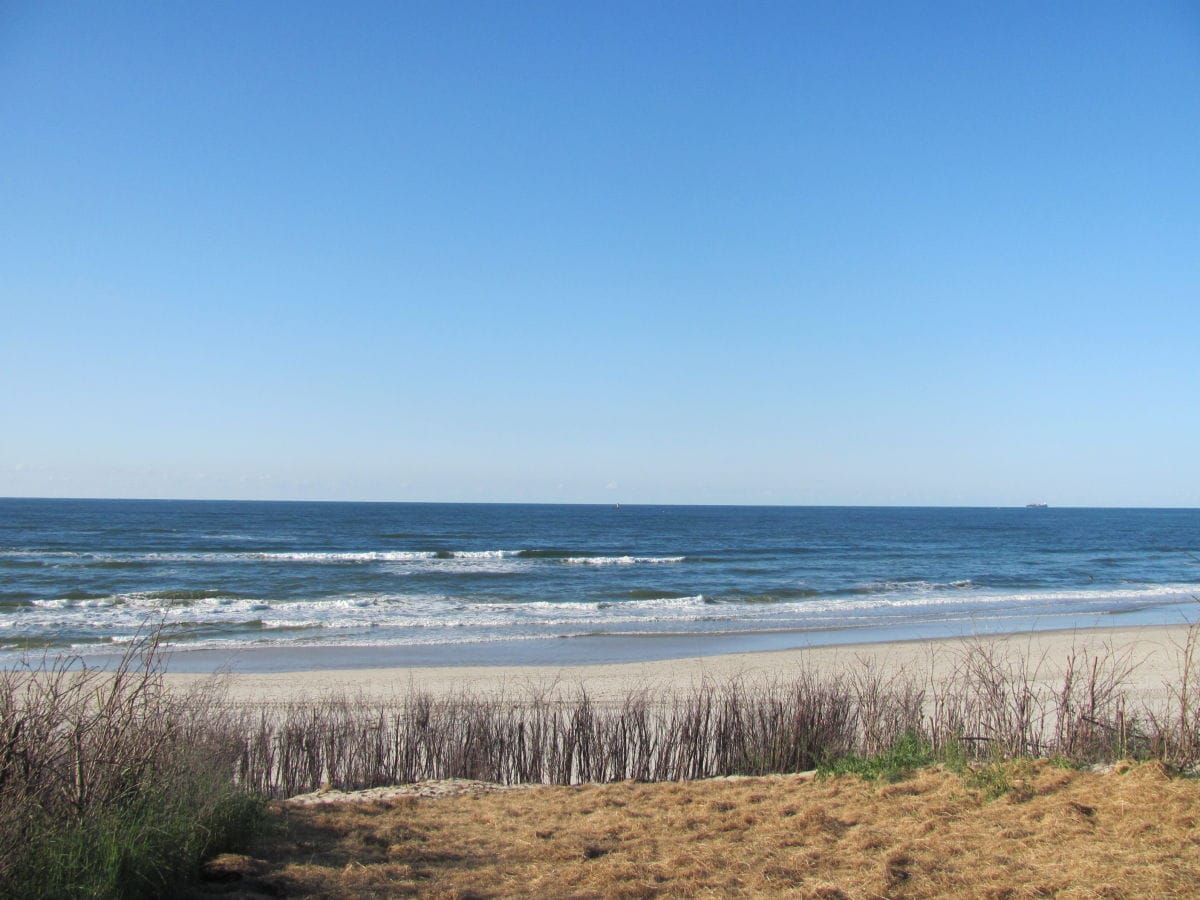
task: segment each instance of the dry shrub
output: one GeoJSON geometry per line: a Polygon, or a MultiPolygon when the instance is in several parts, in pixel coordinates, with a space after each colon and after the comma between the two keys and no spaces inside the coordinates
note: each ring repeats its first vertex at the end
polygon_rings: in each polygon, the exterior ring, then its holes
{"type": "Polygon", "coordinates": [[[539,695],[518,699],[415,694],[392,701],[366,702],[349,695],[261,710],[245,742],[239,771],[242,779],[265,793],[290,795],[327,785],[348,789],[443,778],[467,778],[508,784],[686,780],[721,775],[811,770],[824,755],[846,752],[862,743],[861,733],[881,742],[920,719],[914,695],[874,688],[873,703],[889,710],[888,718],[865,721],[857,694],[865,685],[806,673],[788,682],[703,684],[691,693],[658,699],[640,691],[615,704],[596,704],[583,689],[565,698],[539,695]]]}
{"type": "Polygon", "coordinates": [[[934,685],[927,737],[936,747],[953,741],[970,743],[973,755],[997,758],[1060,756],[1079,763],[1123,758],[1129,755],[1143,755],[1145,738],[1139,718],[1130,711],[1140,707],[1129,686],[1136,664],[1130,651],[1106,646],[1098,650],[1073,647],[1063,662],[1057,681],[1048,676],[1048,655],[1034,656],[1001,642],[976,640],[955,656],[949,677],[934,685]]]}
{"type": "Polygon", "coordinates": [[[255,824],[257,807],[234,782],[234,764],[241,746],[242,730],[212,686],[184,695],[172,694],[163,683],[155,634],[133,644],[112,672],[84,667],[75,659],[59,657],[41,668],[0,672],[0,892],[31,896],[152,896],[175,878],[195,868],[206,851],[255,824]]]}
{"type": "Polygon", "coordinates": [[[1191,626],[1182,639],[1173,641],[1178,675],[1174,682],[1165,685],[1170,699],[1170,705],[1162,710],[1151,710],[1147,716],[1151,724],[1148,734],[1142,739],[1150,744],[1153,756],[1180,768],[1195,767],[1200,763],[1200,626],[1191,626]]]}
{"type": "Polygon", "coordinates": [[[703,682],[689,692],[661,695],[641,689],[616,702],[597,703],[581,688],[508,697],[413,693],[383,701],[345,695],[260,710],[243,739],[238,777],[264,795],[292,795],[326,786],[354,789],[434,779],[468,778],[505,784],[662,781],[803,771],[839,757],[872,757],[912,741],[941,758],[994,760],[1055,756],[1081,764],[1132,758],[1159,759],[1179,769],[1200,763],[1200,645],[1195,628],[1179,648],[1180,672],[1169,708],[1150,707],[1130,688],[1137,663],[1130,652],[1108,646],[1075,648],[1057,666],[1004,641],[977,641],[952,652],[948,677],[894,670],[862,659],[836,673],[802,669],[788,679],[703,682]]]}

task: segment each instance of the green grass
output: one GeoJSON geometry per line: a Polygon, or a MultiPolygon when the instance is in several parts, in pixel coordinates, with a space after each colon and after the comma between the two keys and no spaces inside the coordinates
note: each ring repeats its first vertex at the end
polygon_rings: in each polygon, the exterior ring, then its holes
{"type": "MultiPolygon", "coordinates": [[[[908,778],[921,769],[937,765],[960,776],[967,789],[980,792],[988,802],[1007,796],[1017,800],[1028,799],[1028,771],[1031,761],[1023,758],[1010,759],[994,758],[988,763],[971,762],[961,743],[953,742],[936,749],[912,734],[905,734],[890,748],[880,753],[867,756],[852,754],[826,760],[818,769],[819,778],[854,775],[868,781],[897,782],[908,778]]],[[[1049,759],[1052,765],[1067,768],[1078,768],[1063,756],[1049,759]]]]}
{"type": "Polygon", "coordinates": [[[264,802],[235,788],[230,781],[215,784],[213,778],[200,775],[187,780],[176,777],[168,784],[160,784],[118,804],[107,804],[75,822],[45,818],[30,821],[27,851],[14,860],[0,885],[0,896],[31,898],[94,898],[100,900],[161,897],[173,886],[195,876],[206,856],[242,845],[261,828],[266,819],[264,802]]]}
{"type": "Polygon", "coordinates": [[[844,775],[857,775],[865,780],[895,782],[907,778],[918,769],[943,761],[932,748],[913,734],[909,733],[900,737],[891,748],[877,754],[865,756],[851,754],[823,761],[818,767],[818,776],[823,777],[834,777],[844,775]]]}
{"type": "Polygon", "coordinates": [[[1009,793],[1013,788],[1013,784],[1008,766],[1003,763],[997,762],[975,769],[965,774],[964,781],[968,787],[980,791],[986,800],[994,800],[1009,793]]]}
{"type": "Polygon", "coordinates": [[[35,672],[0,670],[0,898],[78,898],[118,900],[169,896],[177,885],[198,874],[204,858],[244,843],[266,823],[265,802],[240,786],[234,775],[242,746],[236,719],[210,686],[182,695],[167,690],[157,656],[157,632],[134,644],[113,670],[88,669],[66,656],[35,672]]]}

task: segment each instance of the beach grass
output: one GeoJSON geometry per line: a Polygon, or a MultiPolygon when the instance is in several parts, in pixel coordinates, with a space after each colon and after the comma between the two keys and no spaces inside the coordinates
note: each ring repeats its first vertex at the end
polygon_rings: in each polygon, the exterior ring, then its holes
{"type": "Polygon", "coordinates": [[[264,821],[264,802],[236,781],[235,764],[241,747],[234,721],[211,689],[180,695],[164,689],[154,637],[132,647],[113,673],[87,669],[70,659],[58,659],[37,670],[0,672],[0,895],[16,897],[136,898],[162,896],[172,884],[194,876],[205,856],[246,841],[264,821]]]}

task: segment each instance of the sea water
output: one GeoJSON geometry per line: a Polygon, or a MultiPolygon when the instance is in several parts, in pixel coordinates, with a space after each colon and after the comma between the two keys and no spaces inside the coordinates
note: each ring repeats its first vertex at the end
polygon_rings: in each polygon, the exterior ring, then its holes
{"type": "Polygon", "coordinates": [[[0,499],[0,650],[8,661],[20,653],[117,651],[150,625],[161,625],[167,646],[213,664],[213,651],[237,651],[243,668],[314,664],[438,664],[625,660],[863,640],[1087,626],[1191,621],[1200,610],[1200,511],[1160,509],[867,508],[56,500],[0,499]]]}

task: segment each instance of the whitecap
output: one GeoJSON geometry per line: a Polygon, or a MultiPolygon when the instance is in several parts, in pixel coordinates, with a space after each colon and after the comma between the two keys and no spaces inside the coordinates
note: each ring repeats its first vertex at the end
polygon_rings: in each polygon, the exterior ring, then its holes
{"type": "Polygon", "coordinates": [[[623,565],[681,563],[687,558],[683,556],[667,557],[644,557],[625,555],[627,556],[606,556],[568,557],[563,559],[564,563],[574,565],[623,565]]]}

